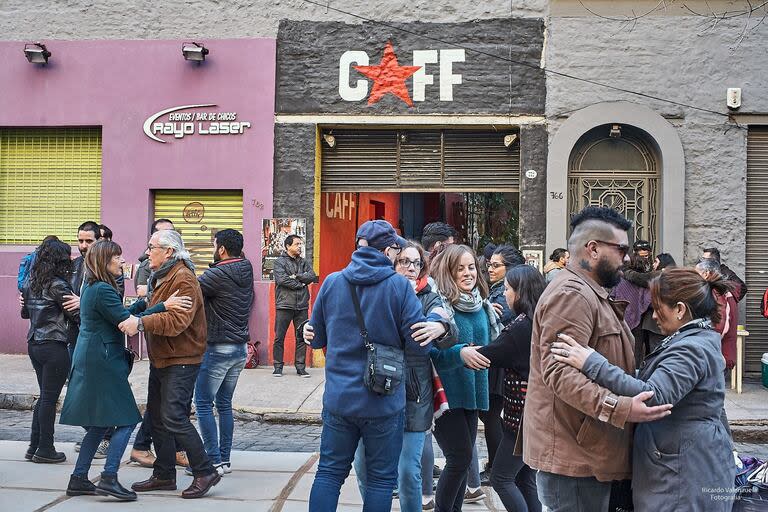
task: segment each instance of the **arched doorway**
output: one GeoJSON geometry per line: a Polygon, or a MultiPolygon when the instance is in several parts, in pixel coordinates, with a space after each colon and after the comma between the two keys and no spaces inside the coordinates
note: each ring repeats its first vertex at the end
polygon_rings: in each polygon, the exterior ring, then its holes
{"type": "Polygon", "coordinates": [[[647,106],[623,101],[596,103],[573,113],[557,128],[550,142],[547,160],[547,249],[551,251],[565,243],[568,235],[569,213],[569,182],[571,157],[583,146],[579,143],[583,136],[595,128],[616,124],[636,130],[642,143],[654,157],[657,170],[661,175],[656,192],[658,205],[656,252],[669,252],[678,261],[683,261],[685,203],[685,160],[681,141],[676,129],[669,121],[647,106]]]}
{"type": "Polygon", "coordinates": [[[661,177],[658,153],[652,138],[644,131],[630,125],[616,123],[596,126],[582,135],[572,149],[568,166],[568,210],[571,215],[587,206],[606,206],[614,208],[633,222],[633,228],[629,233],[630,244],[639,239],[648,240],[655,252],[659,244],[660,181],[661,177]]]}

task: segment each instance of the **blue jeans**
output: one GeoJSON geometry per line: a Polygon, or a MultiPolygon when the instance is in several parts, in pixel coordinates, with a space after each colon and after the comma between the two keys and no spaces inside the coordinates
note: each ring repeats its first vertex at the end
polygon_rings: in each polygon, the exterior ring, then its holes
{"type": "Polygon", "coordinates": [[[471,463],[467,475],[467,488],[477,488],[481,486],[480,474],[479,465],[479,458],[478,454],[477,445],[475,444],[471,463]]]}
{"type": "Polygon", "coordinates": [[[522,456],[513,455],[517,437],[517,433],[512,431],[505,431],[497,452],[501,457],[496,458],[491,470],[491,481],[494,489],[498,494],[505,508],[509,512],[519,511],[526,512],[541,512],[542,508],[537,495],[536,478],[536,471],[524,464],[522,456]]]}
{"type": "Polygon", "coordinates": [[[194,396],[198,421],[206,453],[214,465],[224,462],[229,462],[233,437],[234,423],[232,411],[232,399],[239,376],[246,362],[247,352],[245,344],[210,344],[206,350],[196,382],[194,396]],[[219,418],[218,433],[213,411],[214,402],[219,418]]]}
{"type": "MultiPolygon", "coordinates": [[[[398,463],[398,491],[401,512],[420,512],[422,507],[421,498],[422,474],[421,469],[421,459],[424,446],[425,432],[411,432],[405,431],[398,463]]],[[[354,465],[361,495],[365,497],[367,482],[367,468],[363,443],[361,439],[355,454],[354,465]]],[[[430,473],[430,484],[433,477],[430,473]]]]}
{"type": "Polygon", "coordinates": [[[421,464],[422,496],[429,497],[433,495],[434,471],[434,458],[433,437],[431,431],[427,431],[425,434],[424,443],[422,454],[421,464]]]}
{"type": "MultiPolygon", "coordinates": [[[[90,467],[97,449],[105,434],[111,427],[87,427],[87,431],[83,439],[80,451],[72,474],[80,477],[87,478],[90,467]]],[[[107,454],[104,467],[103,474],[116,475],[119,467],[122,456],[129,442],[130,436],[134,429],[135,425],[124,426],[116,427],[112,435],[107,454]]]]}
{"type": "Polygon", "coordinates": [[[539,499],[542,505],[546,506],[549,512],[608,512],[611,490],[611,482],[599,482],[595,477],[570,477],[541,471],[537,471],[536,480],[539,499]]]}
{"type": "Polygon", "coordinates": [[[402,447],[404,428],[404,411],[388,416],[372,418],[357,418],[336,415],[322,409],[323,427],[321,436],[320,457],[318,468],[311,490],[309,504],[309,512],[331,512],[337,509],[340,490],[351,469],[354,456],[358,444],[361,438],[365,446],[367,484],[364,499],[363,512],[390,512],[392,503],[392,492],[397,484],[397,469],[399,456],[402,447]]]}

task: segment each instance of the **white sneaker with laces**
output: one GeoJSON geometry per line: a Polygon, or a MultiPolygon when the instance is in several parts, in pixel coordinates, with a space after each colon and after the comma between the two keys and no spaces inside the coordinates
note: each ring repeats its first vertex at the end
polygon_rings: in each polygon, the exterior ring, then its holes
{"type": "Polygon", "coordinates": [[[110,442],[106,439],[101,441],[94,456],[94,459],[103,459],[107,457],[107,452],[109,448],[110,442]]]}

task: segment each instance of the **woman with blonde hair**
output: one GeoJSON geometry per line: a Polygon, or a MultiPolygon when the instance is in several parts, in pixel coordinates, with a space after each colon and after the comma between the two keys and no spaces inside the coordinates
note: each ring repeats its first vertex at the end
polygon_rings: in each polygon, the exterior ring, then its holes
{"type": "Polygon", "coordinates": [[[458,343],[452,347],[441,350],[432,348],[431,357],[443,384],[450,409],[436,420],[434,434],[446,458],[446,464],[438,482],[436,494],[436,511],[460,511],[464,499],[468,469],[471,463],[477,431],[479,411],[489,410],[488,369],[490,361],[469,346],[484,346],[497,337],[501,329],[497,314],[488,299],[489,289],[484,280],[478,278],[478,260],[472,249],[464,245],[452,245],[445,248],[431,263],[433,278],[446,310],[458,329],[458,343]]]}
{"type": "Polygon", "coordinates": [[[119,465],[133,429],[141,419],[128,379],[130,363],[123,344],[124,338],[117,325],[132,314],[139,315],[160,312],[175,308],[188,309],[190,302],[189,297],[175,297],[142,312],[147,304],[141,300],[129,309],[124,307],[118,291],[116,278],[122,274],[122,250],[117,243],[101,239],[90,247],[85,257],[86,275],[80,301],[80,331],[74,353],[68,388],[62,409],[60,423],[81,426],[87,429],[67,490],[67,496],[96,495],[112,496],[123,501],[136,501],[136,494],[122,486],[116,478],[119,465]],[[95,485],[88,480],[88,472],[97,449],[107,430],[115,426],[99,483],[95,485]]]}

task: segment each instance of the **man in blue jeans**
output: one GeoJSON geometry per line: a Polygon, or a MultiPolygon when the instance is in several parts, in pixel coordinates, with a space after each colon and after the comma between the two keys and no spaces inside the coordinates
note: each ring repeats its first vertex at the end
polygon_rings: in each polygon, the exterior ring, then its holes
{"type": "Polygon", "coordinates": [[[207,323],[207,347],[196,382],[194,395],[198,422],[206,452],[219,474],[231,473],[230,455],[233,436],[234,423],[232,411],[232,397],[241,371],[245,365],[247,353],[246,344],[250,339],[248,323],[254,299],[253,280],[253,269],[250,261],[242,257],[243,235],[234,229],[225,229],[216,233],[213,243],[214,249],[214,262],[198,279],[203,293],[207,323]],[[218,430],[213,412],[214,402],[219,418],[218,430]]]}
{"type": "Polygon", "coordinates": [[[387,221],[378,220],[365,222],[356,233],[357,248],[345,270],[328,275],[319,292],[310,322],[313,333],[312,348],[326,348],[326,383],[323,401],[323,427],[320,450],[320,461],[310,495],[309,511],[336,511],[341,487],[351,469],[355,451],[361,437],[364,444],[367,475],[363,512],[389,511],[398,476],[398,461],[402,446],[404,429],[405,387],[402,383],[391,395],[378,395],[368,390],[363,383],[367,355],[353,304],[349,282],[355,287],[359,299],[365,326],[372,342],[400,347],[416,353],[427,354],[431,340],[439,336],[439,330],[423,338],[411,330],[423,328],[427,320],[422,313],[422,306],[407,279],[394,271],[393,262],[406,243],[387,221]]]}

